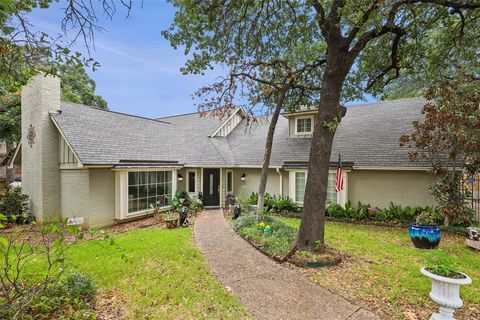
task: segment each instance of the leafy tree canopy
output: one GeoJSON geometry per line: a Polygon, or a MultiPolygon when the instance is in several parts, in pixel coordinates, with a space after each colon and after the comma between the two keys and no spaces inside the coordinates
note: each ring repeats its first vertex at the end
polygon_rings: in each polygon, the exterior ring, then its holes
{"type": "MultiPolygon", "coordinates": [[[[347,74],[342,93],[342,100],[361,99],[366,90],[378,96],[384,87],[403,74],[408,79],[437,79],[454,76],[458,70],[458,65],[474,74],[479,75],[479,64],[477,52],[480,42],[478,35],[480,31],[479,11],[465,10],[479,5],[472,1],[414,0],[401,1],[397,0],[289,1],[209,1],[171,0],[178,9],[173,24],[164,34],[174,47],[183,47],[190,56],[182,71],[186,73],[200,74],[218,64],[229,66],[230,74],[243,75],[235,84],[227,77],[228,85],[205,89],[199,91],[200,95],[216,93],[216,97],[204,102],[203,106],[210,109],[234,103],[232,91],[243,96],[237,102],[248,98],[248,104],[255,104],[265,97],[271,98],[264,91],[273,84],[279,84],[290,76],[295,82],[286,103],[286,108],[294,108],[300,105],[316,105],[319,101],[322,76],[325,70],[328,55],[338,54],[336,59],[345,61],[347,74]],[[350,53],[333,52],[328,44],[328,24],[334,22],[342,35],[338,40],[350,53]],[[259,88],[258,81],[259,77],[266,80],[259,88]]],[[[274,104],[274,99],[263,99],[263,103],[274,104]]],[[[404,92],[393,96],[405,96],[404,92]]]]}
{"type": "Polygon", "coordinates": [[[199,108],[218,110],[246,100],[247,107],[258,103],[273,107],[280,97],[285,93],[284,109],[294,110],[302,105],[318,107],[311,144],[302,221],[295,246],[302,250],[314,250],[316,242],[324,250],[325,203],[330,159],[335,131],[344,113],[341,101],[361,98],[366,90],[378,96],[384,87],[402,75],[428,75],[429,79],[455,76],[459,69],[471,72],[470,77],[478,77],[478,36],[480,29],[480,3],[476,0],[357,0],[221,1],[170,0],[177,8],[173,24],[164,34],[174,48],[183,47],[189,58],[182,71],[186,73],[201,73],[217,65],[226,66],[230,73],[198,93],[203,99],[199,108]]]}
{"type": "Polygon", "coordinates": [[[78,103],[103,109],[108,109],[107,102],[100,96],[95,94],[96,82],[88,76],[83,65],[78,64],[76,65],[60,65],[58,74],[61,80],[61,99],[64,101],[78,103]]]}

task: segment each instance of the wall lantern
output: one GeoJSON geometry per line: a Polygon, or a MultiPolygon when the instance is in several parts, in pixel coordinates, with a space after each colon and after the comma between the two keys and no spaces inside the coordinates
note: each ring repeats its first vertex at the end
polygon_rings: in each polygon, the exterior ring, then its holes
{"type": "Polygon", "coordinates": [[[179,173],[177,177],[178,179],[178,181],[183,181],[183,176],[179,173]]]}
{"type": "Polygon", "coordinates": [[[244,172],[241,176],[241,180],[244,181],[245,181],[246,177],[246,175],[244,172]]]}

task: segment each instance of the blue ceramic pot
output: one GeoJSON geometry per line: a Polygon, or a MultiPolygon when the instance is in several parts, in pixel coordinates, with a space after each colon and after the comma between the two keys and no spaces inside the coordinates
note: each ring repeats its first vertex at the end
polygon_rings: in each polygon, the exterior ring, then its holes
{"type": "Polygon", "coordinates": [[[441,236],[440,228],[436,225],[414,225],[416,224],[410,226],[409,231],[409,235],[413,243],[416,248],[427,249],[433,249],[439,246],[441,236]]]}

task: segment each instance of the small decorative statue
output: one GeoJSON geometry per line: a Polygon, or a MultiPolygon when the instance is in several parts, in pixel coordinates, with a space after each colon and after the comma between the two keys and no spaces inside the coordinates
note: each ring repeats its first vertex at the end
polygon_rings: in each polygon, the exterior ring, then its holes
{"type": "Polygon", "coordinates": [[[234,195],[230,194],[228,194],[227,197],[227,205],[235,205],[236,201],[236,197],[234,195]]]}
{"type": "Polygon", "coordinates": [[[475,241],[480,241],[480,230],[477,229],[479,228],[469,228],[469,239],[475,241]]]}
{"type": "Polygon", "coordinates": [[[241,207],[239,203],[236,203],[234,206],[233,215],[233,219],[237,219],[241,214],[241,207]]]}
{"type": "Polygon", "coordinates": [[[182,206],[179,213],[180,214],[180,218],[179,222],[180,226],[181,226],[185,227],[189,225],[188,216],[188,207],[186,206],[182,206]]]}

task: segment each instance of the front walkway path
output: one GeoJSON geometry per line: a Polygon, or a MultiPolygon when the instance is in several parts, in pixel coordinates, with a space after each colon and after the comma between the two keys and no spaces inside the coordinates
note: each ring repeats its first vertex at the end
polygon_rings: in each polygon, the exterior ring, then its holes
{"type": "Polygon", "coordinates": [[[194,232],[198,247],[221,282],[240,298],[243,304],[259,319],[321,319],[328,320],[332,319],[367,320],[379,319],[372,313],[350,302],[311,282],[303,276],[278,264],[258,251],[236,234],[225,220],[220,210],[203,212],[195,221],[194,232]]]}

